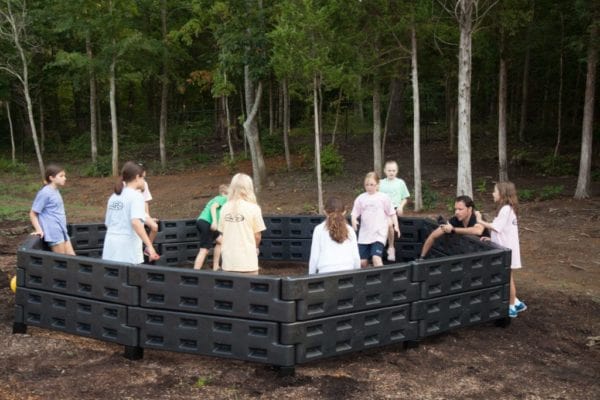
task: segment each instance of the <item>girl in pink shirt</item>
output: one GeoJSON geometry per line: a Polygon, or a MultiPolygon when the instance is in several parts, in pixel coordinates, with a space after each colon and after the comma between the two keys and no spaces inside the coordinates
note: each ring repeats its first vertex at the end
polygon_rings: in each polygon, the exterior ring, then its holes
{"type": "Polygon", "coordinates": [[[395,232],[399,235],[398,220],[390,198],[389,196],[378,191],[379,177],[375,172],[370,172],[365,176],[364,184],[366,192],[360,195],[355,199],[352,211],[352,227],[356,231],[359,225],[358,218],[361,217],[358,239],[359,250],[361,261],[361,267],[366,267],[370,258],[374,266],[383,266],[382,256],[388,234],[388,228],[391,223],[395,232]]]}
{"type": "MultiPolygon", "coordinates": [[[[511,250],[512,254],[511,259],[511,269],[522,269],[520,253],[517,213],[518,199],[516,189],[514,183],[506,181],[504,182],[498,182],[495,186],[493,194],[494,202],[498,205],[497,214],[492,223],[483,221],[480,212],[476,213],[478,222],[491,231],[491,240],[495,243],[511,250]]],[[[519,312],[526,310],[527,306],[516,297],[516,288],[514,280],[514,271],[511,271],[510,286],[510,298],[509,317],[513,318],[517,316],[519,312]]]]}

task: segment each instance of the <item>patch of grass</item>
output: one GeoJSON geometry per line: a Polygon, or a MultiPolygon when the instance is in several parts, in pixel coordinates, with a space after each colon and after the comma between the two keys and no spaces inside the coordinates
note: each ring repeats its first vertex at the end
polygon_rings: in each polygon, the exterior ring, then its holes
{"type": "Polygon", "coordinates": [[[26,174],[28,171],[28,165],[18,162],[13,163],[12,160],[6,159],[0,156],[0,172],[16,174],[26,174]]]}
{"type": "Polygon", "coordinates": [[[211,383],[211,378],[209,377],[198,377],[195,383],[194,382],[194,387],[198,388],[202,388],[211,383]]]}
{"type": "Polygon", "coordinates": [[[422,184],[422,192],[423,210],[430,210],[435,208],[437,204],[439,197],[437,192],[431,188],[429,184],[423,181],[422,184]]]}
{"type": "Polygon", "coordinates": [[[536,169],[541,173],[545,175],[552,176],[557,176],[576,175],[576,167],[571,158],[564,156],[560,156],[554,157],[554,155],[549,155],[544,157],[536,163],[536,169]]]}
{"type": "Polygon", "coordinates": [[[487,190],[487,179],[486,177],[482,177],[476,184],[476,191],[481,194],[485,193],[487,190]]]}
{"type": "Polygon", "coordinates": [[[11,196],[1,195],[0,198],[0,220],[23,221],[29,220],[29,215],[28,215],[31,205],[32,199],[16,198],[11,196]]]}
{"type": "Polygon", "coordinates": [[[338,151],[333,145],[329,144],[323,147],[321,153],[321,161],[322,171],[324,175],[329,176],[337,176],[342,174],[344,166],[344,159],[338,151]]]}
{"type": "Polygon", "coordinates": [[[535,199],[535,191],[532,189],[520,189],[518,195],[519,200],[522,201],[530,201],[535,199]]]}
{"type": "Polygon", "coordinates": [[[547,185],[542,188],[539,193],[539,198],[542,200],[548,200],[556,198],[561,196],[564,190],[564,186],[562,185],[547,185]]]}

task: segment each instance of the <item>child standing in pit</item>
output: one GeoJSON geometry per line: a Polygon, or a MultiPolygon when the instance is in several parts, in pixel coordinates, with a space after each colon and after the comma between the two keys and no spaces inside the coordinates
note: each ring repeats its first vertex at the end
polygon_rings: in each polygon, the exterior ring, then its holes
{"type": "Polygon", "coordinates": [[[336,197],[330,197],[325,204],[326,220],[315,227],[313,233],[310,257],[309,262],[309,274],[325,273],[356,269],[360,269],[361,263],[358,248],[356,234],[347,223],[345,216],[346,210],[341,200],[336,197]]]}
{"type": "MultiPolygon", "coordinates": [[[[149,209],[149,203],[153,198],[149,189],[148,184],[146,180],[147,171],[144,165],[140,163],[139,165],[142,167],[143,171],[144,187],[141,192],[144,198],[145,210],[146,215],[144,220],[144,224],[148,227],[150,231],[148,235],[152,244],[157,235],[158,231],[158,220],[150,216],[149,209]]],[[[145,248],[143,252],[147,255],[149,255],[145,248]]]]}
{"type": "Polygon", "coordinates": [[[196,226],[200,235],[200,249],[194,263],[194,269],[201,269],[205,259],[214,241],[215,243],[213,257],[213,271],[219,270],[219,263],[221,252],[221,236],[217,228],[222,206],[227,202],[227,196],[228,186],[224,184],[219,186],[219,194],[210,200],[203,209],[196,221],[196,226]]]}
{"type": "Polygon", "coordinates": [[[511,260],[511,270],[509,304],[509,317],[514,318],[521,312],[527,309],[527,305],[516,297],[516,288],[514,280],[514,270],[522,268],[520,253],[517,213],[518,201],[517,192],[514,183],[507,181],[496,183],[493,194],[494,202],[498,205],[497,214],[492,223],[485,222],[482,218],[481,213],[476,212],[477,222],[491,231],[491,241],[499,245],[510,249],[512,253],[511,260]]]}
{"type": "Polygon", "coordinates": [[[361,261],[361,265],[363,268],[367,266],[370,258],[374,266],[383,266],[382,257],[383,251],[388,234],[388,226],[391,223],[393,229],[399,236],[398,219],[388,195],[378,192],[379,176],[374,172],[369,172],[366,176],[364,182],[366,192],[358,196],[355,200],[352,212],[352,226],[355,231],[358,229],[358,218],[361,218],[358,238],[359,250],[361,261]]]}
{"type": "Polygon", "coordinates": [[[221,215],[218,224],[218,229],[222,234],[222,269],[226,271],[258,274],[258,257],[261,234],[266,228],[262,216],[261,209],[257,203],[253,187],[252,179],[247,174],[239,173],[232,178],[229,188],[228,201],[222,206],[221,215]]]}
{"type": "MultiPolygon", "coordinates": [[[[396,212],[397,217],[401,217],[403,214],[403,209],[410,195],[405,181],[397,177],[398,169],[398,164],[394,161],[387,161],[384,168],[384,173],[386,174],[386,178],[380,181],[380,191],[386,194],[391,198],[392,204],[396,212]]],[[[392,225],[390,225],[388,231],[388,239],[387,260],[391,262],[395,261],[395,235],[392,225]]]]}
{"type": "Polygon", "coordinates": [[[61,167],[52,163],[46,168],[44,176],[46,185],[38,192],[34,200],[29,214],[32,225],[35,231],[31,235],[39,235],[47,244],[53,252],[71,255],[75,255],[67,230],[66,217],[63,200],[59,190],[66,182],[65,170],[61,167]]]}
{"type": "Polygon", "coordinates": [[[140,264],[144,261],[141,243],[145,244],[150,261],[157,261],[160,257],[156,252],[144,228],[144,220],[146,216],[145,203],[141,191],[144,187],[143,168],[134,162],[129,161],[124,164],[119,181],[115,184],[114,192],[108,201],[105,222],[107,229],[103,248],[102,259],[135,264],[140,264]]]}

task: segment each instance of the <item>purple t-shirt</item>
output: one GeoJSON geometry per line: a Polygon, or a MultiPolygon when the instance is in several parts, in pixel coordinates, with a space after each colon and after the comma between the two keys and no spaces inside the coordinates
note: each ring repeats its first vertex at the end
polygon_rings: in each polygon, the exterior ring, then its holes
{"type": "Polygon", "coordinates": [[[32,210],[38,214],[38,220],[44,234],[44,241],[51,243],[69,240],[66,222],[66,216],[62,197],[58,189],[54,188],[50,185],[45,185],[37,194],[32,205],[32,210]]]}
{"type": "Polygon", "coordinates": [[[356,198],[354,204],[352,211],[352,215],[357,218],[361,217],[358,244],[370,244],[376,242],[386,243],[388,234],[389,218],[395,214],[390,197],[384,193],[378,192],[371,194],[365,192],[356,198]]]}

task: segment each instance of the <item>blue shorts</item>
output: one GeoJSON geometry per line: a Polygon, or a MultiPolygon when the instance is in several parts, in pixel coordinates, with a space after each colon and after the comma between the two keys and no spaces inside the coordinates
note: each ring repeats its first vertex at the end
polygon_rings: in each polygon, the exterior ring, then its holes
{"type": "Polygon", "coordinates": [[[361,260],[369,260],[374,256],[383,257],[384,244],[380,242],[375,242],[368,244],[359,244],[359,254],[361,260]]]}

